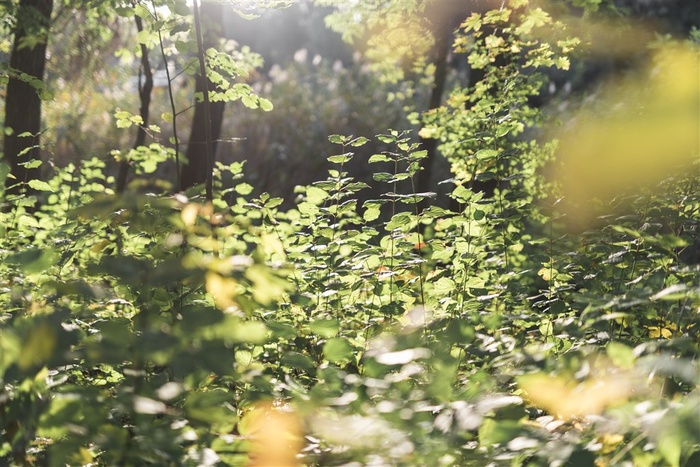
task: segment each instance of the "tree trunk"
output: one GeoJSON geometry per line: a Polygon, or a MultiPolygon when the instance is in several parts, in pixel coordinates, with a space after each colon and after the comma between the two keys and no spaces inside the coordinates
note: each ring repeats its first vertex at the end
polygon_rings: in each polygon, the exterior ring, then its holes
{"type": "MultiPolygon", "coordinates": [[[[447,76],[447,59],[451,43],[451,30],[440,21],[435,27],[435,52],[436,54],[433,84],[428,110],[437,109],[441,104],[447,76]]],[[[418,175],[416,183],[416,191],[421,193],[431,191],[432,186],[431,183],[433,168],[437,154],[438,139],[433,138],[421,138],[422,148],[428,152],[422,165],[423,169],[418,175]]],[[[428,198],[420,204],[422,208],[427,208],[428,198]]]]}
{"type": "MultiPolygon", "coordinates": [[[[143,84],[139,81],[140,115],[143,122],[138,128],[134,149],[144,145],[147,136],[145,128],[147,128],[149,123],[149,115],[151,96],[153,85],[153,75],[149,59],[149,51],[145,44],[141,44],[141,68],[144,78],[143,84]]],[[[117,193],[122,193],[126,186],[130,166],[128,160],[122,160],[120,163],[116,189],[117,193]]],[[[138,33],[143,30],[143,24],[142,20],[139,16],[135,16],[138,33]]]]}
{"type": "MultiPolygon", "coordinates": [[[[46,59],[46,52],[53,0],[20,0],[18,7],[17,22],[14,32],[13,46],[10,58],[11,71],[7,86],[7,95],[5,105],[5,126],[12,130],[10,135],[6,130],[4,138],[4,156],[11,166],[11,173],[14,179],[10,177],[6,180],[7,194],[18,194],[24,184],[39,177],[39,167],[28,168],[24,165],[28,162],[40,159],[41,100],[36,88],[24,80],[19,79],[17,75],[21,73],[38,80],[43,81],[46,59]],[[32,136],[20,136],[26,133],[32,136]]],[[[28,193],[33,191],[29,186],[25,185],[28,193]]]]}
{"type": "MultiPolygon", "coordinates": [[[[192,127],[186,151],[187,164],[183,166],[181,174],[182,191],[186,189],[206,181],[208,172],[207,149],[206,144],[210,144],[211,154],[215,154],[217,142],[220,138],[224,111],[224,102],[213,102],[209,104],[209,109],[211,129],[211,140],[207,142],[206,133],[206,110],[204,101],[198,101],[195,105],[192,127]]],[[[221,4],[201,3],[200,10],[205,28],[203,40],[205,48],[209,48],[215,46],[223,26],[223,10],[221,4]]],[[[196,78],[196,87],[195,92],[204,92],[214,89],[214,84],[199,73],[196,78]]]]}
{"type": "MultiPolygon", "coordinates": [[[[498,7],[500,2],[496,0],[475,0],[468,2],[436,2],[428,12],[427,20],[435,39],[434,53],[435,59],[435,69],[433,77],[433,86],[427,111],[441,107],[448,71],[448,58],[454,31],[462,21],[473,13],[484,13],[498,7]]],[[[422,164],[423,169],[418,175],[416,182],[416,192],[429,192],[433,187],[431,182],[433,171],[438,155],[438,140],[433,138],[421,138],[422,147],[428,152],[422,164]]],[[[479,78],[471,73],[470,86],[478,82],[479,78]]],[[[426,208],[429,203],[429,198],[419,204],[419,208],[426,208]]]]}

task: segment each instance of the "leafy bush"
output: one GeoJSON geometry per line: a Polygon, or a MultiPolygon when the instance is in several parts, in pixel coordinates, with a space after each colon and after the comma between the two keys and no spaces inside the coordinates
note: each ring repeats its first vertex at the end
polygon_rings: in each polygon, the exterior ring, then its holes
{"type": "MultiPolygon", "coordinates": [[[[371,157],[370,163],[390,162],[397,170],[376,173],[375,180],[387,187],[385,197],[356,206],[357,192],[368,188],[344,171],[353,150],[369,140],[332,135],[337,150],[328,179],[305,187],[294,210],[278,211],[281,199],[265,195],[250,199],[251,186],[240,181],[223,191],[234,201],[206,204],[181,196],[131,195],[114,198],[97,162],[61,169],[45,188],[46,202],[34,215],[17,208],[3,213],[2,309],[3,458],[9,463],[242,465],[257,447],[252,413],[288,414],[304,433],[301,463],[330,466],[350,462],[423,465],[467,465],[489,462],[549,464],[577,462],[691,465],[697,446],[697,359],[699,286],[696,266],[682,263],[682,248],[692,243],[693,216],[699,207],[694,178],[672,184],[665,194],[644,198],[635,214],[610,220],[608,227],[576,236],[557,233],[550,217],[540,235],[512,219],[504,219],[479,195],[459,186],[452,195],[466,206],[461,213],[435,208],[416,213],[413,208],[425,194],[395,192],[396,183],[413,178],[423,153],[404,133],[392,131],[377,138],[395,149],[371,157]],[[389,211],[388,221],[380,221],[381,210],[389,211]]],[[[241,179],[240,165],[218,168],[232,180],[241,179]]],[[[281,436],[302,436],[289,427],[281,436]]]]}
{"type": "MultiPolygon", "coordinates": [[[[413,188],[426,153],[407,131],[388,130],[373,137],[330,135],[327,178],[298,187],[294,201],[257,192],[243,177],[243,163],[219,164],[214,169],[216,198],[205,202],[196,188],[173,196],[169,183],[151,179],[157,165],[173,157],[173,151],[155,143],[130,154],[136,176],[127,193],[116,195],[104,162],[96,158],[55,170],[51,178],[27,182],[38,196],[5,198],[0,221],[0,459],[8,465],[696,465],[700,452],[698,353],[700,317],[697,163],[651,186],[590,200],[591,212],[603,217],[584,232],[566,229],[569,211],[559,209],[559,188],[543,177],[541,168],[553,159],[555,145],[525,138],[538,129],[543,115],[528,103],[545,78],[533,72],[551,65],[565,65],[566,52],[538,41],[533,29],[558,26],[540,8],[513,13],[512,24],[504,22],[504,9],[463,23],[461,33],[489,24],[500,30],[533,61],[511,60],[505,69],[489,67],[475,88],[455,91],[445,106],[421,116],[424,135],[438,138],[453,167],[452,208],[420,206],[437,195],[413,188]],[[372,180],[358,181],[350,168],[359,161],[374,170],[372,180]],[[475,183],[495,181],[487,191],[475,183]],[[371,144],[384,150],[364,152],[371,144]]],[[[461,45],[475,65],[516,51],[495,38],[461,45]]],[[[125,112],[117,117],[127,125],[132,116],[125,112]]]]}

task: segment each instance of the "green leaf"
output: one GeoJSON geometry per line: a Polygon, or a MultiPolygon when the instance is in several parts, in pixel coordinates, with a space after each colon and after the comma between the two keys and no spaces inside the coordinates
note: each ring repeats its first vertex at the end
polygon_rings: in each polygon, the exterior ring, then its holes
{"type": "Polygon", "coordinates": [[[29,187],[36,190],[41,191],[47,191],[52,192],[54,191],[50,186],[49,184],[43,181],[34,179],[36,180],[30,180],[28,183],[29,187]]]}
{"type": "Polygon", "coordinates": [[[475,155],[476,159],[480,161],[486,161],[490,160],[494,158],[498,155],[498,151],[497,151],[493,149],[482,149],[478,151],[477,151],[475,155]]]}
{"type": "Polygon", "coordinates": [[[247,108],[254,109],[258,108],[258,100],[255,96],[249,95],[246,95],[242,96],[241,101],[247,108]]]}
{"type": "Polygon", "coordinates": [[[378,172],[373,174],[373,179],[380,182],[388,182],[392,180],[393,180],[394,176],[392,174],[384,172],[378,172]]]}
{"type": "Polygon", "coordinates": [[[182,1],[178,1],[168,5],[168,7],[172,13],[182,16],[187,16],[191,13],[189,8],[186,2],[182,1]]]}
{"type": "Polygon", "coordinates": [[[232,408],[234,403],[233,394],[227,391],[221,390],[215,390],[204,392],[193,392],[187,398],[184,405],[185,412],[190,419],[200,422],[205,425],[233,423],[236,418],[235,412],[232,408]]]}
{"type": "Polygon", "coordinates": [[[270,321],[265,323],[268,329],[272,332],[274,337],[289,340],[294,339],[297,335],[298,330],[290,324],[279,321],[270,321]]]}
{"type": "Polygon", "coordinates": [[[367,138],[363,137],[358,137],[350,142],[350,145],[354,147],[357,147],[362,146],[368,142],[369,141],[367,138]]]}
{"type": "Polygon", "coordinates": [[[331,143],[336,144],[345,144],[348,140],[350,138],[341,135],[333,134],[328,137],[328,139],[331,143]]]}
{"type": "Polygon", "coordinates": [[[142,30],[137,33],[136,39],[138,43],[146,45],[154,39],[154,38],[153,34],[149,31],[145,30],[142,30]]]}
{"type": "Polygon", "coordinates": [[[41,324],[33,326],[29,331],[24,340],[18,361],[18,365],[22,370],[26,370],[35,365],[43,364],[52,356],[57,342],[56,330],[47,322],[42,322],[41,324]]]}
{"type": "Polygon", "coordinates": [[[101,338],[109,342],[116,343],[123,345],[129,345],[133,340],[135,335],[131,328],[131,321],[126,318],[116,317],[106,321],[96,323],[94,327],[100,334],[101,338]]]}
{"type": "Polygon", "coordinates": [[[296,352],[287,352],[281,359],[281,365],[302,370],[308,372],[313,372],[315,369],[315,365],[312,359],[306,355],[296,352]]]}
{"type": "Polygon", "coordinates": [[[421,151],[416,151],[410,154],[409,156],[409,160],[414,161],[422,160],[422,159],[426,158],[428,154],[427,150],[419,150],[421,151]]]}
{"type": "Polygon", "coordinates": [[[47,249],[39,249],[31,248],[8,256],[5,260],[6,264],[18,266],[24,273],[31,274],[44,272],[56,263],[58,256],[53,250],[47,249]]]}
{"type": "Polygon", "coordinates": [[[242,342],[254,344],[261,344],[266,342],[268,329],[264,323],[253,321],[249,321],[245,322],[240,322],[235,328],[231,338],[238,342],[242,342]]]}
{"type": "Polygon", "coordinates": [[[327,158],[328,161],[335,164],[343,164],[351,160],[353,156],[353,153],[349,152],[350,153],[343,153],[345,154],[331,156],[327,158]]]}
{"type": "Polygon", "coordinates": [[[240,184],[236,185],[234,189],[238,194],[243,195],[249,195],[253,190],[253,186],[247,183],[238,183],[240,184]]]}
{"type": "Polygon", "coordinates": [[[340,327],[338,319],[332,318],[328,319],[320,319],[309,322],[309,328],[315,333],[322,337],[327,338],[331,338],[335,336],[339,331],[340,327]]]}
{"type": "Polygon", "coordinates": [[[330,196],[325,190],[317,187],[311,186],[307,188],[306,195],[307,201],[316,205],[320,204],[330,196]]]}
{"type": "Polygon", "coordinates": [[[258,98],[258,102],[262,110],[267,112],[273,110],[273,105],[271,101],[265,98],[258,98]]]}
{"type": "Polygon", "coordinates": [[[124,7],[116,7],[115,10],[118,16],[125,17],[132,17],[136,14],[134,8],[124,7]]]}
{"type": "Polygon", "coordinates": [[[324,357],[329,361],[333,363],[338,363],[350,360],[352,360],[353,354],[353,346],[344,338],[331,338],[324,344],[323,351],[324,357]]]}
{"type": "Polygon", "coordinates": [[[42,165],[42,161],[40,160],[34,160],[20,164],[23,165],[25,168],[30,169],[37,168],[41,166],[42,165]]]}
{"type": "Polygon", "coordinates": [[[619,342],[611,341],[606,347],[606,351],[612,362],[617,366],[624,369],[631,369],[634,365],[636,358],[633,349],[619,342]]]}
{"type": "Polygon", "coordinates": [[[381,212],[381,208],[380,210],[381,205],[373,203],[371,204],[365,202],[366,209],[363,214],[363,218],[366,222],[370,222],[379,218],[381,212]]]}
{"type": "Polygon", "coordinates": [[[450,196],[456,200],[461,203],[465,203],[469,201],[473,194],[473,192],[467,188],[462,185],[458,185],[452,192],[450,196]]]}
{"type": "Polygon", "coordinates": [[[188,32],[190,29],[190,25],[184,22],[183,22],[176,24],[169,32],[170,36],[172,36],[178,33],[183,32],[188,32]]]}
{"type": "Polygon", "coordinates": [[[461,24],[461,28],[465,30],[465,32],[474,31],[479,31],[482,25],[481,20],[481,15],[478,13],[473,13],[461,24]]]}
{"type": "Polygon", "coordinates": [[[400,213],[393,216],[390,221],[387,225],[387,229],[390,231],[395,230],[395,229],[408,226],[411,222],[413,217],[409,214],[405,213],[400,213]]]}
{"type": "Polygon", "coordinates": [[[145,20],[149,20],[152,16],[149,10],[144,6],[140,4],[136,4],[134,8],[134,10],[135,14],[145,20]]]}
{"type": "Polygon", "coordinates": [[[394,162],[391,158],[386,155],[382,154],[375,154],[370,157],[368,161],[369,163],[386,162],[394,162]]]}
{"type": "Polygon", "coordinates": [[[284,199],[280,197],[273,197],[271,198],[265,202],[265,207],[269,209],[275,208],[281,205],[284,201],[284,199]]]}
{"type": "Polygon", "coordinates": [[[246,278],[253,283],[252,294],[255,301],[263,305],[268,305],[280,299],[290,284],[283,278],[276,275],[274,271],[270,268],[260,264],[256,264],[247,268],[244,274],[246,278]]]}
{"type": "Polygon", "coordinates": [[[457,342],[462,344],[472,342],[476,335],[476,331],[471,323],[463,319],[451,319],[446,330],[447,335],[453,342],[457,342]]]}
{"type": "Polygon", "coordinates": [[[482,423],[478,431],[479,441],[482,446],[491,446],[497,444],[505,444],[523,434],[524,430],[520,423],[514,420],[504,420],[498,421],[487,417],[482,423]]]}
{"type": "Polygon", "coordinates": [[[435,291],[441,298],[450,294],[455,290],[456,284],[454,280],[446,277],[442,277],[434,284],[435,291]]]}
{"type": "Polygon", "coordinates": [[[678,467],[680,464],[680,460],[684,440],[681,432],[677,426],[666,426],[665,429],[661,430],[657,441],[657,448],[670,467],[678,467]]]}

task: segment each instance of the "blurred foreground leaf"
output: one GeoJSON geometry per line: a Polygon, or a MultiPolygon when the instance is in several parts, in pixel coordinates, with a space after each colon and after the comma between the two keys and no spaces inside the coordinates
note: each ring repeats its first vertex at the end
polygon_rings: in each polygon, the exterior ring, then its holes
{"type": "Polygon", "coordinates": [[[650,185],[670,175],[688,169],[700,154],[700,55],[698,49],[687,45],[673,44],[657,48],[648,67],[643,73],[608,84],[601,92],[595,109],[583,109],[573,116],[560,135],[559,153],[561,157],[561,167],[557,177],[561,183],[564,196],[564,208],[571,224],[581,227],[588,225],[595,216],[590,203],[593,199],[607,200],[639,186],[650,185]]]}

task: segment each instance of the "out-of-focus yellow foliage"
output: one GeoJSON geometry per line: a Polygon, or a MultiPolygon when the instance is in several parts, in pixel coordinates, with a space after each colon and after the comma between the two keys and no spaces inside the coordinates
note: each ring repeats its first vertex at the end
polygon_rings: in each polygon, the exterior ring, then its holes
{"type": "Polygon", "coordinates": [[[649,185],[679,171],[688,170],[700,155],[700,54],[698,49],[689,45],[674,43],[656,48],[647,68],[631,76],[608,83],[597,96],[595,108],[584,108],[573,115],[558,134],[561,167],[557,174],[564,197],[564,206],[572,225],[586,226],[596,216],[589,202],[594,199],[608,200],[615,196],[640,186],[649,185]]]}
{"type": "MultiPolygon", "coordinates": [[[[622,18],[607,18],[599,16],[594,18],[589,16],[559,15],[554,14],[554,18],[562,27],[548,29],[542,28],[533,30],[534,36],[544,41],[564,40],[575,38],[579,40],[576,48],[581,50],[594,57],[615,57],[624,58],[636,55],[644,50],[645,46],[654,40],[656,35],[654,25],[622,18]]],[[[544,10],[551,12],[558,11],[557,2],[544,2],[544,10]]]]}
{"type": "Polygon", "coordinates": [[[386,15],[381,22],[376,22],[368,30],[365,47],[367,56],[377,68],[385,74],[384,78],[390,81],[403,79],[403,69],[409,69],[422,66],[433,42],[430,32],[422,26],[416,17],[399,11],[386,15]]]}
{"type": "Polygon", "coordinates": [[[302,446],[302,432],[298,416],[293,412],[284,410],[267,402],[258,404],[254,409],[244,416],[240,423],[239,430],[252,441],[250,451],[251,459],[249,467],[288,467],[300,465],[296,457],[302,446]]]}
{"type": "Polygon", "coordinates": [[[236,305],[235,299],[240,291],[240,285],[235,279],[222,276],[214,272],[208,271],[205,276],[205,286],[207,291],[212,297],[217,307],[222,310],[226,310],[236,305]]]}
{"type": "Polygon", "coordinates": [[[624,435],[616,433],[611,434],[609,433],[603,435],[598,438],[598,442],[602,445],[601,452],[604,454],[609,454],[616,451],[620,444],[624,441],[624,435]]]}
{"type": "Polygon", "coordinates": [[[554,376],[543,373],[521,376],[518,380],[519,385],[525,392],[527,397],[532,404],[545,410],[549,413],[563,419],[568,419],[600,414],[607,408],[627,401],[633,391],[632,381],[623,374],[612,374],[589,378],[581,382],[562,376],[554,376]]]}
{"type": "Polygon", "coordinates": [[[191,203],[184,206],[181,212],[181,216],[182,220],[186,227],[192,227],[194,224],[200,211],[200,206],[194,203],[191,203]]]}
{"type": "Polygon", "coordinates": [[[17,362],[19,367],[23,370],[27,370],[33,365],[45,362],[50,358],[56,345],[56,334],[49,324],[44,323],[30,330],[22,345],[21,351],[17,362]]]}

